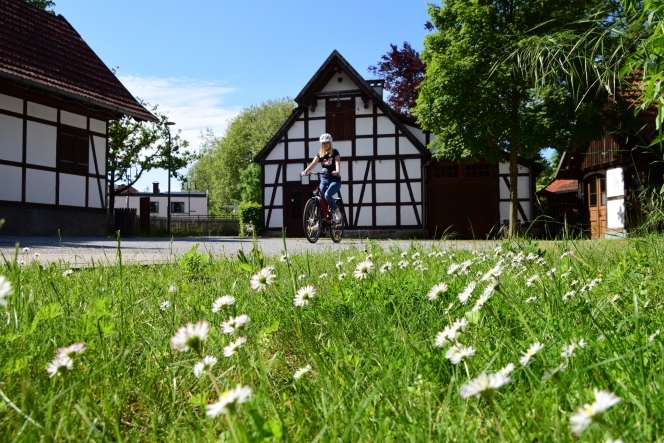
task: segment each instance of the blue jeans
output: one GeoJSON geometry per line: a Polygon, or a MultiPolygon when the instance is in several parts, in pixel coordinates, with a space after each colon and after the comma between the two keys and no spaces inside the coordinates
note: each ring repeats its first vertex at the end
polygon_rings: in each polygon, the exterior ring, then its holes
{"type": "Polygon", "coordinates": [[[332,211],[336,211],[337,207],[336,203],[334,199],[335,194],[340,190],[341,185],[341,181],[335,180],[330,180],[325,177],[321,177],[320,189],[332,211]]]}

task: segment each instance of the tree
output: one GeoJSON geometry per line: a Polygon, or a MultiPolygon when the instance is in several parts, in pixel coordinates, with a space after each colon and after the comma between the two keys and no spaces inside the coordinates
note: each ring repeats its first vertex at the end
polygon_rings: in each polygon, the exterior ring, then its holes
{"type": "Polygon", "coordinates": [[[268,101],[242,110],[238,116],[231,120],[225,134],[221,137],[217,137],[209,130],[202,135],[203,139],[201,156],[187,174],[189,181],[199,186],[206,185],[210,192],[210,210],[212,214],[222,212],[227,204],[234,204],[251,199],[260,202],[260,168],[251,165],[253,158],[275,134],[293,110],[294,104],[290,98],[278,99],[280,100],[268,101]]]}
{"type": "Polygon", "coordinates": [[[56,4],[51,0],[24,0],[28,3],[36,7],[47,11],[53,13],[52,8],[56,6],[56,4]]]}
{"type": "Polygon", "coordinates": [[[422,58],[427,65],[425,77],[419,88],[419,97],[414,112],[421,126],[436,136],[430,147],[436,157],[464,161],[483,159],[490,161],[509,161],[510,181],[510,206],[509,233],[512,237],[518,234],[518,196],[517,177],[519,156],[529,158],[538,155],[543,148],[552,147],[560,150],[571,149],[584,141],[595,138],[603,133],[603,124],[593,124],[603,118],[601,97],[576,109],[567,89],[560,83],[537,89],[522,76],[517,62],[510,55],[521,40],[537,32],[544,32],[561,23],[569,23],[587,15],[599,0],[551,0],[544,2],[532,0],[447,0],[442,6],[430,5],[431,22],[436,31],[426,37],[422,58]]]}
{"type": "MultiPolygon", "coordinates": [[[[115,188],[116,183],[124,183],[128,186],[134,185],[140,178],[144,172],[154,169],[169,169],[168,155],[169,151],[169,143],[168,128],[165,124],[168,120],[168,116],[157,113],[157,105],[150,110],[160,120],[156,123],[148,122],[138,122],[127,116],[110,122],[108,132],[108,144],[109,152],[107,173],[109,185],[109,212],[113,214],[116,192],[115,188]],[[130,177],[129,172],[133,167],[135,171],[134,175],[130,177]]],[[[173,176],[177,179],[182,176],[177,171],[185,167],[197,156],[184,149],[188,148],[188,141],[181,139],[179,130],[175,133],[171,133],[171,168],[173,176]]],[[[150,105],[142,103],[146,107],[150,105]]]]}
{"type": "Polygon", "coordinates": [[[385,80],[385,89],[389,94],[387,101],[392,108],[403,115],[412,116],[411,109],[415,107],[418,94],[417,88],[423,79],[426,66],[420,59],[420,55],[417,51],[413,49],[409,43],[403,42],[403,49],[398,49],[397,45],[390,44],[390,51],[383,55],[376,66],[369,66],[368,71],[373,74],[385,80]]]}

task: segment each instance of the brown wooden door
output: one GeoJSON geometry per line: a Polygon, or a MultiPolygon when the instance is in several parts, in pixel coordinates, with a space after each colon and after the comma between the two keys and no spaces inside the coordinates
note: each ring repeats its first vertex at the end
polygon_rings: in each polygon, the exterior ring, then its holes
{"type": "Polygon", "coordinates": [[[588,210],[591,235],[592,239],[602,238],[606,230],[606,181],[604,176],[595,175],[585,180],[586,194],[586,202],[588,210]]]}
{"type": "Polygon", "coordinates": [[[284,225],[286,228],[286,235],[289,237],[303,237],[304,235],[302,219],[302,213],[305,205],[309,197],[310,191],[307,186],[304,186],[298,183],[298,184],[287,185],[284,189],[284,225]]]}

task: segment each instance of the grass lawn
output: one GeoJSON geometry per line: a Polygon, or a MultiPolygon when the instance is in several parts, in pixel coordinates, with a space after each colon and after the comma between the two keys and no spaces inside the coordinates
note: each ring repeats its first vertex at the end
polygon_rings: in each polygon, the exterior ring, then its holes
{"type": "Polygon", "coordinates": [[[160,441],[204,442],[211,441],[516,441],[523,442],[608,441],[662,441],[664,435],[664,326],[664,238],[650,237],[617,242],[505,243],[498,248],[475,251],[448,249],[445,242],[402,250],[385,243],[366,243],[366,248],[326,254],[265,258],[257,253],[238,258],[211,257],[191,250],[177,264],[153,266],[125,265],[89,268],[72,272],[63,264],[30,264],[31,251],[19,251],[17,260],[1,264],[0,305],[0,441],[160,441]]]}

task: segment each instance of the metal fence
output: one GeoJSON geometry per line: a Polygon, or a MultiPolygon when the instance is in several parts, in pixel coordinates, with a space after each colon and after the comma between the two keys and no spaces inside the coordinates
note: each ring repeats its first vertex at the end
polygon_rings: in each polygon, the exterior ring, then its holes
{"type": "MultiPolygon", "coordinates": [[[[217,216],[171,216],[171,234],[174,236],[202,236],[215,235],[234,236],[239,235],[239,220],[234,215],[221,215],[217,216]]],[[[167,217],[162,217],[150,216],[150,235],[165,235],[167,231],[167,225],[168,221],[167,217]]]]}

